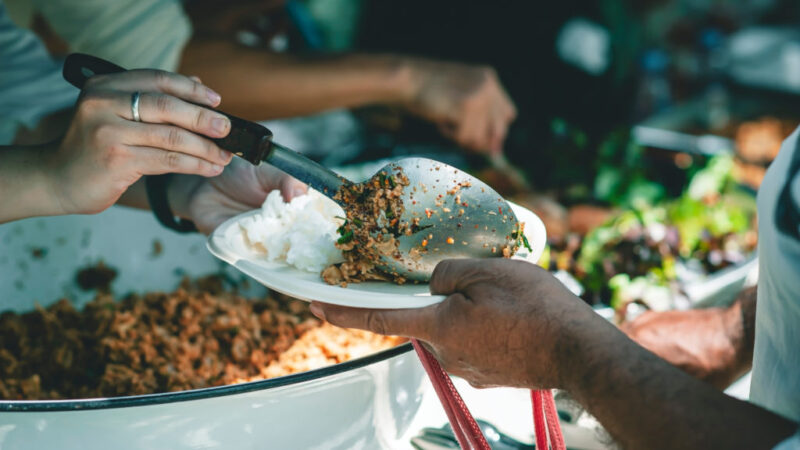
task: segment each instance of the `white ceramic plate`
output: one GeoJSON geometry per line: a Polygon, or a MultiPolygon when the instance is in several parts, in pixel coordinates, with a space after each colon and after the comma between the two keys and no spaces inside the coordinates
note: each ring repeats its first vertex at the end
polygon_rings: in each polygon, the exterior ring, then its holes
{"type": "MultiPolygon", "coordinates": [[[[398,285],[386,282],[374,282],[352,283],[345,288],[328,284],[323,281],[319,273],[306,272],[284,263],[268,261],[251,250],[245,245],[238,222],[242,219],[251,215],[258,214],[261,210],[255,210],[234,217],[220,225],[208,238],[207,245],[210,252],[271,289],[293,297],[308,301],[314,300],[346,306],[389,309],[422,307],[442,301],[444,296],[430,296],[428,284],[412,284],[398,285]]],[[[525,223],[525,234],[533,250],[520,249],[513,259],[524,260],[535,264],[544,250],[546,243],[546,231],[544,225],[537,215],[527,209],[513,203],[509,202],[518,220],[525,223]]]]}

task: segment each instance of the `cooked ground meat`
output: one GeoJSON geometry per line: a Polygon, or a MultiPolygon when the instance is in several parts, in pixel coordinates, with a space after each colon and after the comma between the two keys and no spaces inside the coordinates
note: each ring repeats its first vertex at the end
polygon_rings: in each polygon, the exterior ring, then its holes
{"type": "Polygon", "coordinates": [[[101,293],[80,312],[66,300],[22,314],[7,312],[0,315],[0,397],[4,399],[53,399],[135,395],[216,386],[295,373],[341,362],[391,347],[403,342],[400,338],[384,337],[361,331],[340,329],[322,323],[311,315],[305,302],[275,296],[251,301],[233,293],[200,291],[197,286],[184,283],[183,287],[172,293],[149,293],[142,296],[133,295],[117,302],[108,294],[101,293]]]}
{"type": "Polygon", "coordinates": [[[117,277],[117,271],[113,268],[107,266],[101,261],[96,264],[80,269],[76,274],[75,280],[79,287],[84,290],[97,290],[103,292],[109,292],[111,283],[117,277]]]}
{"type": "Polygon", "coordinates": [[[382,273],[376,266],[381,257],[400,257],[396,238],[404,234],[412,234],[415,224],[400,220],[404,211],[402,200],[403,188],[410,183],[399,167],[393,174],[382,171],[366,182],[343,187],[336,195],[335,199],[344,206],[346,220],[339,230],[340,237],[336,245],[342,251],[345,261],[328,267],[322,273],[322,277],[327,283],[345,286],[349,283],[370,280],[393,281],[401,285],[407,280],[396,273],[382,273]]]}

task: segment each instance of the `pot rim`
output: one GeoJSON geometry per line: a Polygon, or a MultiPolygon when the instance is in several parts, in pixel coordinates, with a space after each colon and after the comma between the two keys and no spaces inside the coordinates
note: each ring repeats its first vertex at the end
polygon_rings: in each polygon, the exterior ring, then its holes
{"type": "Polygon", "coordinates": [[[317,369],[279,377],[236,384],[180,391],[120,397],[55,400],[0,400],[0,412],[43,412],[109,409],[152,405],[213,398],[281,387],[331,376],[386,360],[411,351],[413,347],[409,341],[389,349],[360,358],[317,369]]]}

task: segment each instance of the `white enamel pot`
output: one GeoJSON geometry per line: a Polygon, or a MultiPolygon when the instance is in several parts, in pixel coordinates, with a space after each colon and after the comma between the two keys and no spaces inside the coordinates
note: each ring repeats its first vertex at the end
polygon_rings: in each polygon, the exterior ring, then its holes
{"type": "MultiPolygon", "coordinates": [[[[419,408],[427,381],[410,343],[334,366],[273,379],[213,388],[141,396],[55,401],[0,401],[0,449],[206,449],[210,448],[261,449],[395,448],[419,408]]],[[[79,290],[73,280],[77,268],[102,260],[120,273],[112,288],[116,294],[174,289],[183,276],[198,276],[223,270],[239,282],[243,276],[209,255],[202,235],[179,235],[158,226],[149,214],[122,208],[114,208],[99,215],[29,219],[0,226],[0,310],[30,311],[36,301],[44,306],[66,295],[80,306],[93,295],[79,290]]],[[[250,282],[251,295],[263,293],[261,285],[250,282]]]]}

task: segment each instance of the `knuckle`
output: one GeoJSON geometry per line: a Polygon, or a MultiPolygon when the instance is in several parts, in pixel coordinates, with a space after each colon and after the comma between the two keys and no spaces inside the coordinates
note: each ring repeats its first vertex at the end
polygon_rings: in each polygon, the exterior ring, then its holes
{"type": "Polygon", "coordinates": [[[206,124],[210,124],[212,118],[210,112],[209,112],[203,108],[195,108],[195,112],[193,121],[193,125],[195,130],[200,130],[204,128],[206,124]]]}
{"type": "Polygon", "coordinates": [[[386,334],[387,327],[385,319],[382,314],[376,311],[369,311],[366,316],[366,328],[378,334],[386,334]]]}
{"type": "Polygon", "coordinates": [[[79,113],[86,113],[93,112],[101,108],[102,104],[104,100],[104,96],[94,91],[83,91],[80,97],[78,109],[79,113]]]}
{"type": "Polygon", "coordinates": [[[168,129],[166,136],[166,143],[168,147],[172,149],[181,148],[185,140],[183,133],[180,129],[173,127],[168,129]]]}
{"type": "Polygon", "coordinates": [[[98,74],[92,76],[87,79],[84,85],[84,90],[88,90],[96,88],[109,80],[109,75],[98,74]]]}
{"type": "Polygon", "coordinates": [[[191,93],[193,97],[198,98],[202,98],[205,94],[204,89],[201,83],[198,82],[193,80],[190,80],[191,84],[191,93]]]}
{"type": "Polygon", "coordinates": [[[114,136],[117,135],[116,127],[108,123],[100,123],[94,127],[92,137],[96,143],[100,144],[111,145],[113,141],[114,136]]]}
{"type": "Polygon", "coordinates": [[[178,153],[172,152],[165,152],[163,157],[164,159],[164,165],[170,170],[175,170],[179,168],[181,163],[181,157],[178,153]]]}
{"type": "Polygon", "coordinates": [[[171,80],[169,73],[165,71],[161,70],[155,70],[153,75],[154,77],[154,82],[157,88],[161,90],[164,90],[169,88],[171,80]]]}
{"type": "Polygon", "coordinates": [[[172,102],[170,97],[166,95],[161,94],[155,95],[154,100],[155,108],[158,113],[162,115],[166,115],[170,113],[172,109],[172,102]]]}

